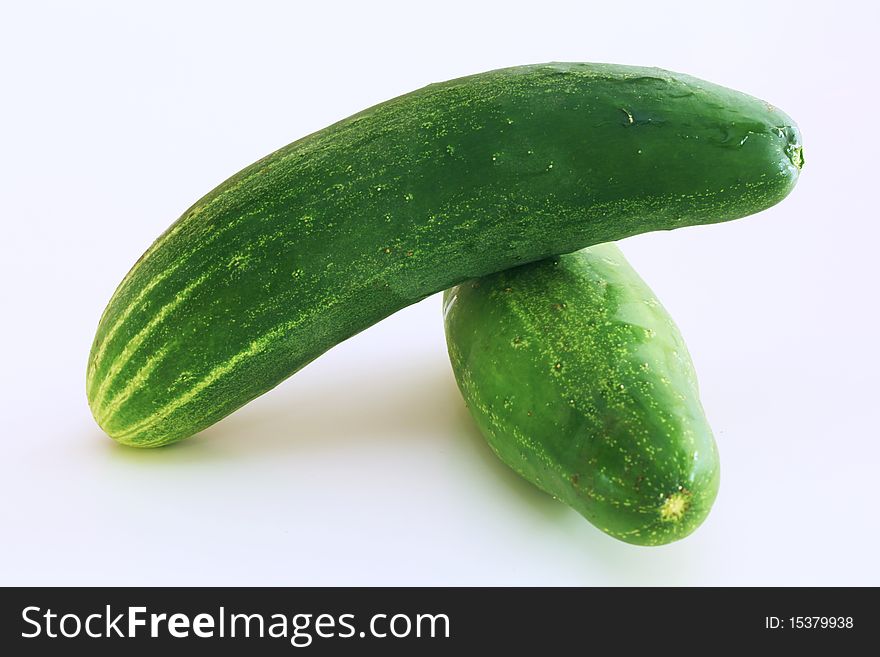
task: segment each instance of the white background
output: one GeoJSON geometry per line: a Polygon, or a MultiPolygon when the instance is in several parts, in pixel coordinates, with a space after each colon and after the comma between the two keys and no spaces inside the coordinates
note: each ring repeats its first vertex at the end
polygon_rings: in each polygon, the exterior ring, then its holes
{"type": "Polygon", "coordinates": [[[880,408],[877,173],[877,10],[868,2],[603,3],[471,2],[417,3],[4,3],[0,23],[0,144],[2,308],[2,453],[0,469],[0,584],[244,584],[880,585],[878,511],[880,408]],[[639,236],[621,246],[676,319],[691,349],[722,456],[722,489],[708,521],[692,537],[667,547],[641,549],[611,539],[507,470],[489,451],[467,415],[446,358],[438,296],[409,308],[332,350],[281,386],[197,437],[172,447],[143,452],[114,445],[91,420],[84,393],[86,358],[99,315],[119,280],[148,244],[197,198],[248,163],[297,138],[370,105],[429,83],[498,67],[553,60],[603,61],[656,66],[686,72],[762,97],[793,115],[804,135],[806,167],[791,198],[764,213],[734,223],[639,236]]]}

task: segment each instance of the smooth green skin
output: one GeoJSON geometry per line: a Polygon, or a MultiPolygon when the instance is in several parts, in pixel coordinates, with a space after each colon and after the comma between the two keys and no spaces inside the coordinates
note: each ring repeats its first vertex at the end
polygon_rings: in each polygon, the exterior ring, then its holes
{"type": "Polygon", "coordinates": [[[88,365],[87,394],[94,417],[109,435],[127,445],[156,446],[191,436],[271,388],[334,345],[405,306],[466,279],[557,254],[643,232],[728,220],[757,212],[780,201],[795,184],[801,159],[798,132],[787,115],[755,98],[690,77],[650,68],[574,63],[515,67],[436,84],[380,104],[280,149],[226,181],[195,204],[150,247],[117,288],[98,326],[88,365]]]}
{"type": "Polygon", "coordinates": [[[578,511],[600,530],[623,541],[641,545],[661,545],[687,536],[705,519],[715,498],[719,482],[719,460],[713,436],[700,403],[695,373],[686,347],[672,319],[614,244],[601,244],[573,254],[556,257],[461,284],[444,294],[444,313],[448,349],[455,377],[473,418],[495,453],[521,476],[578,511]]]}

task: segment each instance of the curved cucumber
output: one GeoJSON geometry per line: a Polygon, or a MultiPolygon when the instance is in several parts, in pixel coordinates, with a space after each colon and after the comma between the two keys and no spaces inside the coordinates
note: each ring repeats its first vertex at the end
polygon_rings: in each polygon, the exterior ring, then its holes
{"type": "Polygon", "coordinates": [[[588,64],[548,64],[499,70],[434,85],[380,104],[284,147],[242,171],[199,200],[148,249],[117,288],[100,321],[88,361],[87,394],[94,417],[110,436],[128,445],[157,446],[190,436],[271,388],[334,345],[405,306],[463,280],[552,255],[646,231],[727,220],[757,212],[781,200],[795,184],[800,164],[799,136],[790,118],[762,101],[694,78],[654,69],[588,64]]]}
{"type": "Polygon", "coordinates": [[[602,244],[579,252],[520,267],[459,285],[445,293],[444,310],[448,349],[456,379],[474,419],[496,454],[523,477],[575,509],[603,531],[623,541],[643,545],[665,544],[688,535],[705,519],[715,498],[719,480],[719,462],[714,440],[699,400],[697,382],[687,349],[672,319],[613,244],[602,244]]]}

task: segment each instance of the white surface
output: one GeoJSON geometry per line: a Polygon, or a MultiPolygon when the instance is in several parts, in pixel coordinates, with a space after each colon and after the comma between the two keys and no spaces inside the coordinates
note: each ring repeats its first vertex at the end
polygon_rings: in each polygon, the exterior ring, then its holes
{"type": "Polygon", "coordinates": [[[556,3],[543,0],[526,4],[447,2],[428,11],[419,4],[251,3],[8,3],[0,16],[2,171],[2,472],[0,478],[0,584],[766,584],[878,584],[878,374],[878,217],[876,201],[877,11],[867,3],[738,2],[732,3],[556,3]],[[86,358],[97,320],[119,279],[150,242],[193,201],[235,171],[277,147],[374,103],[435,81],[503,66],[550,60],[614,61],[680,70],[755,94],[790,112],[804,133],[806,166],[797,190],[780,205],[746,221],[632,238],[621,246],[681,325],[700,374],[704,403],[719,442],[724,470],[720,496],[708,521],[694,536],[666,548],[636,548],[606,537],[572,511],[538,492],[497,462],[470,422],[447,365],[438,297],[407,309],[336,348],[281,386],[199,436],[174,447],[144,452],[117,447],[93,424],[83,395],[86,358]]]}

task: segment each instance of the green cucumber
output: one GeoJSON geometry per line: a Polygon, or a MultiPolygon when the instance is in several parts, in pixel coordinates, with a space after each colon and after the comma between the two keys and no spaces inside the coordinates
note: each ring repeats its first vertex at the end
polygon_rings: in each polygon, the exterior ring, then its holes
{"type": "Polygon", "coordinates": [[[715,442],[699,399],[697,381],[688,351],[674,322],[614,244],[602,244],[578,252],[519,267],[461,284],[445,293],[444,311],[448,350],[458,385],[474,419],[495,453],[521,476],[570,506],[607,534],[634,544],[658,546],[690,534],[706,517],[716,496],[719,480],[719,463],[715,442]]]}
{"type": "Polygon", "coordinates": [[[461,281],[553,255],[647,231],[727,220],[757,212],[781,200],[795,185],[801,160],[798,130],[784,113],[755,98],[686,76],[655,69],[593,64],[546,64],[499,70],[433,85],[376,106],[293,143],[246,168],[195,203],[142,256],[119,285],[100,320],[88,362],[87,395],[94,418],[110,436],[127,445],[157,446],[190,436],[268,390],[331,347],[403,307],[461,281]]]}

